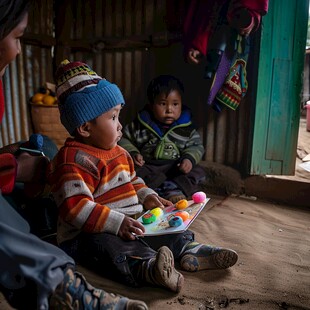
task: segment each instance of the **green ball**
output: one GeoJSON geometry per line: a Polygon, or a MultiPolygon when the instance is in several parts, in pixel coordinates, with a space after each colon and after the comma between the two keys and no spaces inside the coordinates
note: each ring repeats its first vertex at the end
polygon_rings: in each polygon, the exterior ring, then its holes
{"type": "Polygon", "coordinates": [[[142,221],[144,224],[148,224],[152,223],[156,221],[156,216],[154,214],[150,213],[147,213],[142,216],[142,221]]]}

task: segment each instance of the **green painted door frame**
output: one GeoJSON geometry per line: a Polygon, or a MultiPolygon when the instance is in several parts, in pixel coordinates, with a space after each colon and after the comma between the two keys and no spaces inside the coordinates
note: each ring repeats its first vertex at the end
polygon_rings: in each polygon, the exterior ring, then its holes
{"type": "Polygon", "coordinates": [[[262,18],[262,26],[258,70],[254,128],[250,170],[250,174],[259,175],[263,174],[276,175],[294,175],[300,114],[300,108],[306,40],[308,20],[308,12],[309,0],[270,0],[268,14],[262,18]]]}

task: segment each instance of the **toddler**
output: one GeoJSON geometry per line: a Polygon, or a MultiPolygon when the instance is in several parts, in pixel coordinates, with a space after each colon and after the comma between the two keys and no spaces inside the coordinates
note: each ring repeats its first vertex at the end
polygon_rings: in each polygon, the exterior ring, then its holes
{"type": "Polygon", "coordinates": [[[194,235],[190,230],[184,233],[155,237],[145,237],[141,240],[145,227],[135,219],[142,211],[160,207],[172,206],[171,202],[162,198],[153,190],[147,187],[141,178],[136,175],[132,159],[128,152],[117,144],[122,135],[119,114],[125,102],[121,92],[117,86],[102,78],[84,63],[64,61],[56,71],[56,89],[59,105],[61,121],[73,138],[68,138],[65,143],[51,163],[48,178],[59,212],[57,236],[60,247],[82,264],[98,272],[110,270],[109,274],[118,280],[134,286],[148,284],[164,287],[174,292],[180,292],[184,280],[183,275],[173,267],[175,260],[180,261],[182,270],[193,271],[217,268],[227,268],[235,264],[238,257],[236,251],[200,244],[194,241],[194,235]]]}
{"type": "Polygon", "coordinates": [[[133,158],[135,165],[137,175],[141,177],[149,187],[153,188],[163,197],[174,203],[181,199],[190,198],[192,194],[199,190],[199,183],[205,179],[205,172],[203,168],[197,164],[201,161],[204,152],[204,148],[199,134],[193,125],[189,108],[183,105],[183,85],[176,77],[168,75],[160,75],[152,80],[148,86],[147,93],[149,103],[138,114],[135,120],[129,124],[124,129],[124,134],[119,144],[127,150],[133,158]]]}

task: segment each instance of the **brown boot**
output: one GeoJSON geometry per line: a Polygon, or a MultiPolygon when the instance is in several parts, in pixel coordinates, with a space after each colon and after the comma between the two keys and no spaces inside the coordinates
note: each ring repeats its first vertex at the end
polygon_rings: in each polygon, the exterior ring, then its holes
{"type": "Polygon", "coordinates": [[[165,287],[174,292],[180,292],[184,282],[184,278],[182,274],[177,271],[174,267],[174,258],[172,253],[168,247],[164,246],[159,249],[155,258],[143,262],[140,270],[142,279],[146,282],[151,284],[165,287]]]}

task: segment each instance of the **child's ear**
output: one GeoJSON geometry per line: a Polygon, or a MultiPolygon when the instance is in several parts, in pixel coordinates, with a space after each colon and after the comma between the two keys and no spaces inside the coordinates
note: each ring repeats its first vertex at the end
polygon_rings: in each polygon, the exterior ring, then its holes
{"type": "Polygon", "coordinates": [[[83,124],[76,129],[77,133],[82,137],[86,138],[89,137],[90,134],[89,129],[90,129],[89,126],[89,122],[87,122],[83,124]]]}

